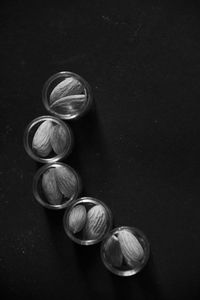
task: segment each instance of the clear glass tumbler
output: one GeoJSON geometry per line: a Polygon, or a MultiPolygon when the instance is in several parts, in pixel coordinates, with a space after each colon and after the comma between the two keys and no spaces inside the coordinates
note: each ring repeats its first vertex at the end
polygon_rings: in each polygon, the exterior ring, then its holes
{"type": "Polygon", "coordinates": [[[78,244],[85,245],[90,245],[99,243],[108,234],[112,227],[112,214],[110,210],[105,203],[97,199],[90,197],[83,197],[76,200],[66,211],[63,218],[63,223],[64,229],[69,238],[78,244]]]}
{"type": "Polygon", "coordinates": [[[66,120],[79,118],[88,111],[91,106],[93,100],[92,91],[90,86],[87,81],[77,74],[72,72],[63,71],[55,74],[50,77],[45,83],[43,88],[42,95],[43,103],[48,112],[62,119],[66,119],[66,120]]]}
{"type": "Polygon", "coordinates": [[[75,170],[68,165],[60,162],[55,162],[57,163],[47,164],[40,168],[36,173],[33,180],[33,193],[35,198],[37,202],[46,208],[52,209],[56,210],[65,208],[69,206],[74,200],[76,200],[81,190],[81,181],[79,175],[75,171],[75,170]]]}
{"type": "Polygon", "coordinates": [[[72,149],[73,143],[73,136],[72,132],[70,128],[66,123],[59,119],[55,117],[51,116],[40,116],[29,123],[25,130],[24,135],[24,146],[26,151],[31,158],[42,163],[52,163],[57,161],[69,155],[72,149]]]}
{"type": "Polygon", "coordinates": [[[107,269],[113,273],[120,276],[129,276],[133,275],[137,273],[143,269],[147,262],[149,257],[150,249],[149,243],[146,237],[142,231],[134,227],[122,226],[113,229],[109,234],[103,241],[101,245],[101,257],[104,264],[107,269]]]}

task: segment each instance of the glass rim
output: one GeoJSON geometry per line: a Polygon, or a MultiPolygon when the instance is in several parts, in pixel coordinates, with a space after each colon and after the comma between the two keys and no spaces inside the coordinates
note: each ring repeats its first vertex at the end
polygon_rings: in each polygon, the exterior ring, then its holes
{"type": "Polygon", "coordinates": [[[24,147],[27,153],[30,157],[36,161],[43,163],[51,163],[56,162],[68,155],[69,155],[71,151],[74,144],[74,140],[72,131],[68,124],[67,124],[62,120],[54,116],[44,115],[42,116],[40,116],[32,120],[26,127],[24,132],[23,141],[24,147]],[[38,123],[41,121],[45,121],[46,120],[51,120],[58,124],[59,124],[64,127],[69,136],[69,143],[65,150],[61,153],[54,156],[50,158],[44,158],[39,156],[34,153],[29,145],[29,140],[28,142],[29,134],[30,130],[38,123]]]}
{"type": "Polygon", "coordinates": [[[72,167],[67,164],[60,162],[55,162],[53,163],[44,165],[39,169],[38,169],[33,178],[32,189],[35,200],[44,207],[50,209],[54,210],[58,210],[66,208],[76,199],[81,191],[82,187],[81,179],[80,178],[78,174],[72,167]],[[77,182],[77,186],[76,191],[73,195],[72,200],[71,198],[65,202],[61,204],[54,205],[47,202],[43,201],[38,192],[37,185],[38,187],[38,182],[40,178],[40,177],[44,172],[50,168],[55,167],[57,166],[61,166],[66,167],[75,175],[77,182]]]}
{"type": "Polygon", "coordinates": [[[76,73],[69,71],[61,71],[54,74],[47,79],[43,86],[42,93],[42,101],[44,106],[48,112],[62,119],[67,120],[77,119],[86,113],[89,108],[91,104],[93,99],[92,90],[88,82],[82,77],[76,73]],[[71,116],[64,114],[57,113],[56,111],[50,108],[48,98],[47,92],[51,83],[55,80],[60,77],[68,77],[71,76],[76,78],[82,83],[85,88],[86,94],[86,102],[85,104],[79,113],[71,115],[71,116]]]}
{"type": "Polygon", "coordinates": [[[92,245],[96,244],[102,241],[109,233],[112,227],[113,223],[113,218],[112,213],[109,207],[102,201],[96,198],[88,196],[89,197],[85,196],[74,200],[65,212],[63,218],[63,225],[65,232],[70,239],[76,243],[80,245],[86,245],[84,246],[92,245]],[[77,238],[72,234],[68,228],[68,223],[69,215],[72,209],[77,205],[83,203],[88,203],[88,202],[96,205],[99,204],[103,206],[108,216],[109,224],[104,234],[98,238],[96,239],[86,240],[82,240],[78,238],[77,238]]]}

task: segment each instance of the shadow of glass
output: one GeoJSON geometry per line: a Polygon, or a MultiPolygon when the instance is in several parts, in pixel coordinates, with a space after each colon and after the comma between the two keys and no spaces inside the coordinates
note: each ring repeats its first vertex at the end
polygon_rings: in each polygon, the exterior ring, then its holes
{"type": "Polygon", "coordinates": [[[128,277],[120,277],[116,275],[112,274],[111,274],[114,287],[115,295],[115,299],[118,300],[122,299],[126,292],[126,298],[139,299],[137,300],[141,299],[164,300],[164,299],[159,288],[157,283],[156,282],[156,276],[152,257],[150,257],[149,261],[142,271],[139,273],[135,275],[128,277]]]}
{"type": "Polygon", "coordinates": [[[83,271],[85,275],[90,274],[91,267],[92,269],[96,263],[96,260],[99,256],[99,246],[98,244],[86,246],[79,245],[74,243],[73,246],[75,253],[79,269],[82,273],[83,271]]]}
{"type": "Polygon", "coordinates": [[[72,120],[70,123],[68,122],[74,133],[75,141],[75,147],[78,146],[84,145],[84,147],[94,153],[96,151],[102,152],[102,150],[104,154],[106,151],[106,144],[105,137],[102,131],[99,115],[97,110],[95,106],[93,106],[89,112],[78,120],[72,120]]]}

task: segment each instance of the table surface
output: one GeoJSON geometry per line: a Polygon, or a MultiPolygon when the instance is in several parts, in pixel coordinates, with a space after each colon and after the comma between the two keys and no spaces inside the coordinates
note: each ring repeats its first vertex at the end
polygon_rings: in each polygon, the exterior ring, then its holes
{"type": "Polygon", "coordinates": [[[0,133],[1,150],[0,177],[1,181],[0,204],[0,287],[5,299],[63,299],[111,299],[199,299],[200,256],[199,225],[200,191],[200,100],[200,6],[197,1],[68,1],[63,4],[49,1],[39,5],[21,1],[5,1],[1,4],[0,17],[1,98],[0,103],[1,122],[0,133]],[[70,156],[63,160],[78,172],[83,182],[82,196],[92,196],[105,202],[110,208],[114,216],[114,226],[124,225],[137,227],[145,233],[151,243],[151,254],[149,262],[141,273],[128,278],[119,277],[110,273],[101,262],[98,245],[85,247],[76,245],[65,235],[62,225],[63,211],[50,211],[37,204],[32,194],[32,181],[35,173],[41,165],[33,161],[26,153],[23,146],[23,134],[26,126],[33,118],[48,114],[42,103],[41,91],[45,81],[53,74],[63,70],[78,73],[89,82],[93,90],[96,106],[87,115],[79,120],[68,122],[75,136],[75,145],[70,156]]]}

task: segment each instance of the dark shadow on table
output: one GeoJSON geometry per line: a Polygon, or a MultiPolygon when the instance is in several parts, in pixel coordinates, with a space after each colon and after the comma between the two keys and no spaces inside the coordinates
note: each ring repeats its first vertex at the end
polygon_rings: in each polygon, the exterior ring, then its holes
{"type": "Polygon", "coordinates": [[[74,250],[76,254],[76,257],[79,268],[81,271],[82,272],[87,276],[88,273],[88,276],[90,272],[90,268],[93,267],[97,257],[99,257],[99,244],[91,245],[87,246],[79,245],[74,243],[74,250]]]}
{"type": "Polygon", "coordinates": [[[141,272],[135,275],[128,277],[120,277],[116,275],[111,274],[114,287],[115,291],[115,298],[116,300],[120,300],[124,298],[129,299],[134,299],[136,295],[137,296],[137,300],[144,299],[160,300],[164,300],[164,298],[156,281],[156,274],[153,260],[152,256],[151,256],[148,263],[147,264],[141,272]],[[138,296],[141,295],[141,297],[138,296]]]}

